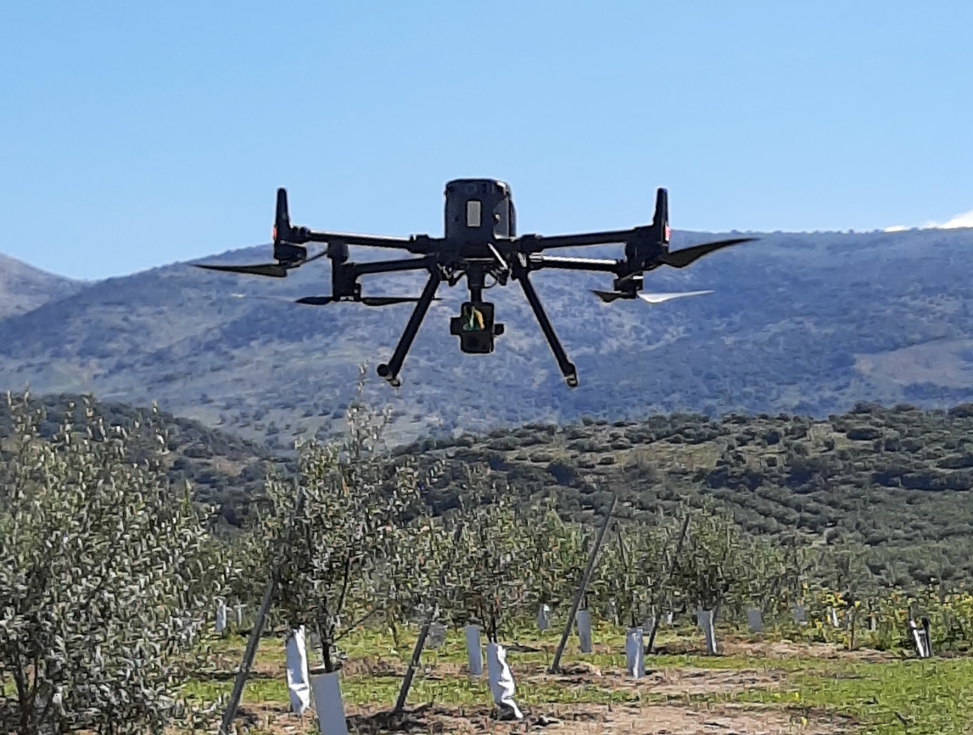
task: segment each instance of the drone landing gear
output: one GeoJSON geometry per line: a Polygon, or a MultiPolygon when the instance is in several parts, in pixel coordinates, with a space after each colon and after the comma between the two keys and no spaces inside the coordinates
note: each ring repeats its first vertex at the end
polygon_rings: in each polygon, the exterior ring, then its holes
{"type": "Polygon", "coordinates": [[[547,316],[542,307],[536,292],[525,271],[520,271],[516,276],[549,344],[568,387],[575,389],[578,385],[578,379],[575,365],[570,362],[547,316]]]}
{"type": "Polygon", "coordinates": [[[430,277],[419,299],[407,325],[389,363],[381,364],[376,368],[379,376],[385,379],[394,387],[400,387],[401,383],[398,376],[409,349],[434,298],[442,277],[438,267],[432,267],[430,277]]]}

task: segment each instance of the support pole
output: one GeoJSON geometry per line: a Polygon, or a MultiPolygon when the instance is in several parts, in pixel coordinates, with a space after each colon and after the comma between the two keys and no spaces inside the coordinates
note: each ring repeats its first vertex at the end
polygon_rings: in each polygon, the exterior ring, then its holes
{"type": "Polygon", "coordinates": [[[463,533],[463,524],[459,523],[454,533],[451,546],[452,552],[449,563],[442,568],[438,582],[439,589],[430,594],[426,601],[428,609],[416,643],[393,711],[395,715],[400,714],[404,708],[411,687],[415,672],[419,665],[421,657],[430,628],[438,612],[438,604],[435,600],[442,591],[446,584],[447,570],[451,565],[463,533]]]}
{"type": "Polygon", "coordinates": [[[589,556],[588,562],[575,598],[549,671],[552,675],[560,671],[560,660],[582,599],[587,589],[597,556],[602,544],[617,502],[617,495],[613,494],[612,501],[603,523],[598,533],[595,543],[589,556]]]}
{"type": "Polygon", "coordinates": [[[438,607],[434,605],[427,612],[412,654],[393,712],[394,716],[400,714],[404,708],[416,670],[419,665],[422,652],[432,623],[435,617],[438,607]]]}
{"type": "MultiPolygon", "coordinates": [[[[241,700],[244,687],[255,657],[267,614],[275,596],[278,582],[279,559],[275,553],[270,574],[256,618],[248,640],[241,665],[236,677],[230,700],[224,713],[219,731],[221,735],[230,735],[233,722],[241,700]]],[[[285,532],[285,546],[289,543],[292,529],[297,516],[302,511],[305,497],[303,487],[299,487],[290,522],[285,532]]]]}
{"type": "MultiPolygon", "coordinates": [[[[687,535],[691,516],[687,510],[675,551],[663,582],[660,586],[660,592],[663,587],[667,586],[670,581],[675,569],[676,561],[680,555],[683,544],[687,535]]],[[[652,626],[650,631],[648,643],[646,647],[646,652],[651,654],[653,650],[655,638],[657,633],[661,608],[657,614],[653,616],[652,626]]],[[[658,601],[658,595],[655,600],[658,601]]]]}

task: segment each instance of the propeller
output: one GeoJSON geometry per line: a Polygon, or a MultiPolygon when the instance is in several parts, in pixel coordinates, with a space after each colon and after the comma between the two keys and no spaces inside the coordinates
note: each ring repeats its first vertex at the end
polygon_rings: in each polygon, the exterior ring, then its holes
{"type": "Polygon", "coordinates": [[[591,292],[597,296],[603,303],[611,303],[618,299],[631,299],[635,297],[633,295],[625,292],[609,291],[591,290],[591,292]]]}
{"type": "MultiPolygon", "coordinates": [[[[379,296],[375,297],[362,297],[358,299],[351,300],[352,303],[360,303],[366,306],[376,307],[392,305],[404,303],[413,303],[419,300],[417,297],[388,297],[379,296]]],[[[307,305],[326,305],[332,303],[337,303],[341,299],[336,299],[332,296],[320,296],[318,297],[305,297],[298,299],[295,303],[307,305]]],[[[441,300],[437,298],[436,301],[441,300]]]]}
{"type": "Polygon", "coordinates": [[[711,290],[688,292],[652,293],[636,293],[627,292],[591,290],[595,295],[605,303],[611,303],[619,299],[634,299],[636,295],[645,302],[651,304],[657,304],[662,303],[679,298],[710,294],[714,292],[711,290]]]}
{"type": "Polygon", "coordinates": [[[638,297],[647,303],[652,304],[657,304],[662,303],[679,298],[705,295],[715,293],[711,290],[702,290],[704,291],[684,292],[658,293],[639,293],[638,297]]]}
{"type": "Polygon", "coordinates": [[[676,251],[668,251],[661,254],[658,259],[661,263],[677,268],[686,267],[705,255],[730,246],[756,240],[757,238],[748,237],[723,240],[702,244],[676,251]]]}
{"type": "Polygon", "coordinates": [[[299,260],[279,263],[248,265],[217,265],[193,264],[198,268],[215,271],[280,278],[286,277],[287,271],[314,261],[326,255],[327,249],[313,256],[299,260]]]}
{"type": "Polygon", "coordinates": [[[286,277],[287,271],[313,261],[327,254],[327,249],[309,258],[307,256],[307,249],[299,243],[307,241],[307,228],[293,228],[290,222],[287,194],[285,188],[279,188],[277,192],[273,230],[273,256],[277,262],[269,264],[245,265],[210,265],[196,264],[196,267],[215,271],[280,278],[286,277]]]}
{"type": "Polygon", "coordinates": [[[282,278],[287,276],[287,268],[281,264],[276,263],[272,264],[246,265],[216,265],[194,264],[197,268],[214,271],[282,278]]]}

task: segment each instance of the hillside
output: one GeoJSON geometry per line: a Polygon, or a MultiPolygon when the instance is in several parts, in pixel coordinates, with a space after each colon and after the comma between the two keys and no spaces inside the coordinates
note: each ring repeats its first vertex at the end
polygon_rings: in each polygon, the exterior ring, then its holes
{"type": "Polygon", "coordinates": [[[18,260],[0,253],[0,319],[26,313],[49,302],[54,302],[75,294],[83,288],[83,284],[32,267],[18,260]]]}
{"type": "MultiPolygon", "coordinates": [[[[849,413],[818,420],[788,415],[729,415],[717,420],[690,413],[648,417],[639,422],[594,420],[568,426],[538,424],[492,432],[487,436],[464,435],[454,438],[430,439],[399,449],[401,453],[443,458],[453,465],[483,464],[521,496],[541,494],[557,497],[565,512],[582,518],[607,507],[611,492],[618,492],[632,514],[675,510],[680,503],[698,507],[711,500],[730,509],[739,523],[752,533],[801,537],[811,545],[849,543],[867,548],[866,560],[877,583],[906,585],[941,580],[973,584],[973,404],[959,405],[950,410],[923,411],[904,404],[890,409],[863,403],[849,413]]],[[[463,472],[451,471],[432,493],[439,510],[450,507],[463,472]]]]}
{"type": "MultiPolygon", "coordinates": [[[[276,464],[286,471],[282,461],[264,448],[234,435],[209,428],[199,422],[160,411],[158,422],[165,434],[166,443],[164,459],[168,468],[168,479],[173,487],[183,487],[187,481],[191,484],[193,496],[198,502],[216,505],[225,521],[232,525],[239,524],[249,511],[252,499],[261,495],[268,470],[276,464]]],[[[84,397],[77,395],[48,395],[30,398],[33,407],[42,412],[43,418],[39,423],[39,433],[45,437],[51,437],[67,419],[73,426],[85,426],[84,397]]],[[[150,414],[151,409],[134,407],[120,402],[91,402],[94,417],[102,419],[107,426],[132,427],[135,422],[150,414]]],[[[5,399],[0,404],[0,461],[9,446],[8,441],[11,434],[10,409],[5,399]]]]}
{"type": "MultiPolygon", "coordinates": [[[[655,415],[636,421],[587,420],[564,426],[539,423],[482,434],[467,433],[453,437],[428,438],[395,449],[396,456],[446,463],[441,481],[428,492],[431,506],[440,512],[452,506],[466,466],[488,466],[494,479],[523,499],[545,495],[555,497],[565,515],[583,519],[606,509],[612,491],[620,494],[619,513],[652,513],[713,502],[730,510],[744,528],[755,534],[801,539],[812,547],[847,543],[862,549],[877,584],[923,585],[934,579],[973,586],[973,403],[946,410],[923,411],[903,404],[890,409],[863,403],[849,413],[816,420],[801,416],[733,414],[716,420],[697,414],[655,415]]],[[[163,413],[159,417],[167,435],[168,478],[175,486],[190,480],[196,500],[216,504],[229,525],[244,525],[254,500],[262,495],[264,477],[273,468],[287,475],[295,469],[286,457],[275,456],[262,446],[187,419],[163,413]]],[[[47,396],[34,401],[46,411],[42,432],[53,432],[78,396],[47,396]]],[[[95,410],[108,424],[127,424],[147,410],[109,402],[95,404],[95,410]]],[[[10,436],[7,402],[0,402],[0,439],[10,436]]]]}
{"type": "MultiPolygon", "coordinates": [[[[397,393],[373,377],[367,397],[396,409],[396,439],[407,442],[431,432],[480,431],[538,421],[569,423],[585,417],[638,420],[654,413],[693,411],[714,415],[730,410],[822,416],[847,410],[860,401],[946,407],[973,396],[973,230],[919,230],[894,233],[778,233],[705,259],[684,272],[658,272],[650,278],[651,290],[713,288],[713,295],[652,307],[639,303],[601,304],[585,289],[608,284],[598,275],[539,272],[534,282],[580,375],[581,386],[573,392],[564,386],[545,342],[517,286],[491,291],[507,331],[493,356],[462,356],[447,324],[465,293],[443,287],[404,367],[403,386],[397,393]]],[[[339,429],[362,362],[375,366],[390,355],[410,313],[409,304],[376,310],[357,305],[306,307],[288,302],[299,296],[329,293],[327,264],[314,264],[282,281],[212,273],[179,264],[91,284],[68,297],[0,320],[0,388],[32,388],[36,393],[91,392],[103,399],[142,404],[157,400],[163,409],[285,449],[297,436],[339,429]]],[[[418,293],[417,279],[402,277],[365,280],[365,293],[418,293]]],[[[265,260],[266,251],[225,253],[223,262],[265,260]]],[[[699,233],[675,233],[675,248],[712,237],[699,233]]]]}

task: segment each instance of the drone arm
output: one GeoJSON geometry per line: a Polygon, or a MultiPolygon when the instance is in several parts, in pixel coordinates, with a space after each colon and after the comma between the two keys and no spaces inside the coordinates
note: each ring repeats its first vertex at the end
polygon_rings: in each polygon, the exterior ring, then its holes
{"type": "Polygon", "coordinates": [[[574,364],[570,362],[540,302],[538,295],[528,277],[528,273],[526,269],[518,267],[514,273],[514,277],[519,280],[526,297],[553,352],[559,367],[569,387],[577,387],[578,383],[577,372],[574,364]]]}
{"type": "Polygon", "coordinates": [[[395,260],[348,264],[353,270],[355,278],[364,275],[400,272],[415,270],[429,270],[434,264],[434,259],[427,258],[410,258],[395,260]]]}
{"type": "Polygon", "coordinates": [[[386,379],[391,384],[397,387],[400,383],[398,375],[409,349],[434,298],[442,279],[442,275],[438,266],[433,266],[430,270],[430,277],[409,320],[390,361],[386,364],[380,364],[377,369],[379,376],[386,379]]]}
{"type": "Polygon", "coordinates": [[[616,273],[619,268],[619,260],[565,257],[555,257],[535,255],[529,258],[530,269],[534,270],[548,268],[616,273]]]}
{"type": "Polygon", "coordinates": [[[521,253],[534,253],[553,248],[578,247],[612,244],[624,244],[634,236],[635,230],[626,230],[554,236],[542,236],[534,234],[525,235],[513,241],[521,253]]]}
{"type": "Polygon", "coordinates": [[[426,254],[431,252],[441,240],[424,235],[412,236],[408,238],[399,238],[315,231],[301,228],[300,233],[301,242],[314,242],[329,243],[336,242],[358,246],[405,250],[418,254],[426,254]]]}

